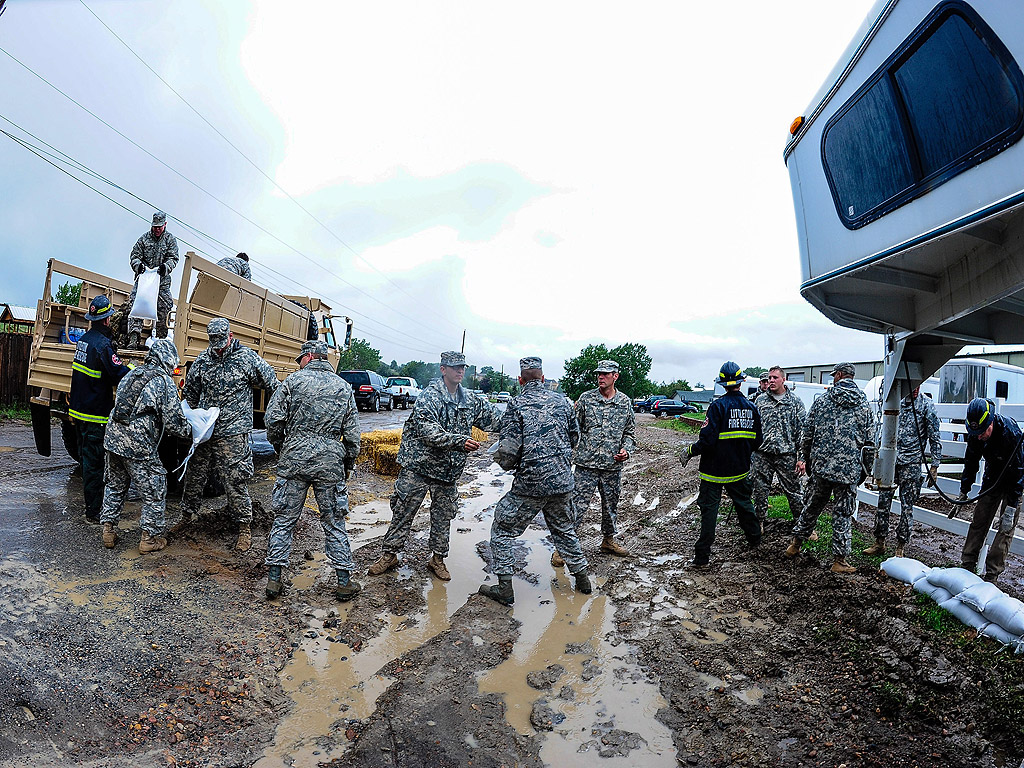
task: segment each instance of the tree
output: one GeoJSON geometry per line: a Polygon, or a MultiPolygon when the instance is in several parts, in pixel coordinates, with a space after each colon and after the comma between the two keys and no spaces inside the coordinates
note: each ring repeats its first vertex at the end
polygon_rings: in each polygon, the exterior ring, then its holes
{"type": "Polygon", "coordinates": [[[584,392],[596,386],[596,375],[594,371],[600,361],[606,359],[613,360],[620,365],[619,378],[615,387],[631,397],[635,397],[653,392],[655,386],[646,378],[651,368],[652,360],[644,345],[635,343],[627,343],[609,350],[604,344],[590,345],[583,349],[578,356],[567,361],[564,368],[565,372],[560,382],[562,389],[574,401],[584,392]]]}
{"type": "Polygon", "coordinates": [[[80,300],[81,295],[82,283],[63,283],[58,288],[55,302],[71,306],[77,306],[80,300]]]}
{"type": "Polygon", "coordinates": [[[767,372],[768,369],[758,366],[750,366],[743,369],[743,370],[747,377],[759,377],[763,373],[767,372]]]}
{"type": "Polygon", "coordinates": [[[368,370],[376,372],[381,365],[381,359],[379,350],[373,348],[364,339],[353,338],[350,349],[344,351],[341,355],[337,371],[348,370],[368,370]]]}
{"type": "Polygon", "coordinates": [[[670,382],[664,382],[656,388],[659,394],[665,394],[669,395],[674,394],[677,390],[682,391],[692,391],[692,388],[688,381],[684,379],[680,379],[670,382]]]}

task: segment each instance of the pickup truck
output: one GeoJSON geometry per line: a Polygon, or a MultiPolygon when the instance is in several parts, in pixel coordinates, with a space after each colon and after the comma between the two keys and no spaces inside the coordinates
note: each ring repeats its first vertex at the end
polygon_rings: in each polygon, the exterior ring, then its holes
{"type": "Polygon", "coordinates": [[[405,409],[415,402],[421,391],[418,387],[416,380],[410,377],[389,377],[385,383],[385,388],[392,396],[393,402],[403,409],[405,409]]]}

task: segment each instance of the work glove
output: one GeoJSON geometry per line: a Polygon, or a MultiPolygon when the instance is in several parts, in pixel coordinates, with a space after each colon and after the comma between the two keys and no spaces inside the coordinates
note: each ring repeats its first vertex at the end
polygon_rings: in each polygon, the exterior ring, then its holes
{"type": "Polygon", "coordinates": [[[937,482],[938,468],[933,466],[928,468],[929,484],[931,486],[935,486],[937,482]]]}
{"type": "Polygon", "coordinates": [[[966,492],[961,492],[959,495],[957,500],[962,502],[968,500],[968,493],[966,492]]]}
{"type": "Polygon", "coordinates": [[[344,461],[345,471],[345,478],[347,482],[348,480],[354,470],[355,460],[346,457],[344,461]]]}
{"type": "Polygon", "coordinates": [[[999,532],[1003,534],[1010,534],[1015,527],[1017,515],[1017,507],[1005,506],[1000,519],[999,532]]]}
{"type": "Polygon", "coordinates": [[[146,269],[145,265],[140,263],[135,269],[135,275],[137,276],[141,276],[145,270],[146,269]]]}
{"type": "Polygon", "coordinates": [[[680,457],[680,462],[683,467],[686,467],[692,456],[688,447],[681,452],[680,457]]]}

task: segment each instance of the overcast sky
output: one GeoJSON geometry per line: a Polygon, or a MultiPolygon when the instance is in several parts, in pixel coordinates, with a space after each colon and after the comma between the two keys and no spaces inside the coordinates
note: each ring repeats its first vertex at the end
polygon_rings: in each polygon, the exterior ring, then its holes
{"type": "MultiPolygon", "coordinates": [[[[560,376],[563,361],[590,343],[643,342],[655,359],[651,378],[709,383],[726,358],[745,366],[878,359],[881,338],[834,327],[799,296],[800,270],[790,187],[782,153],[790,120],[803,112],[871,7],[869,0],[687,3],[401,3],[10,0],[0,22],[0,117],[0,128],[26,139],[30,133],[132,193],[254,260],[254,280],[282,293],[315,293],[355,319],[355,336],[367,338],[387,360],[435,359],[441,350],[458,347],[465,327],[469,362],[511,369],[523,354],[541,354],[548,376],[560,376]],[[96,15],[189,103],[182,101],[101,23],[96,15]]],[[[130,210],[123,210],[0,134],[3,203],[0,207],[0,302],[35,304],[51,256],[130,281],[128,253],[147,226],[153,208],[90,177],[88,182],[130,210]]],[[[219,258],[225,250],[172,221],[180,246],[219,258]]]]}

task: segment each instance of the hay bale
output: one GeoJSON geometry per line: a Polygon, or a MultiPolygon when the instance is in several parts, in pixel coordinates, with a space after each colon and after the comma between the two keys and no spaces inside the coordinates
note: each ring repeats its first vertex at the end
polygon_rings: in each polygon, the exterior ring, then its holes
{"type": "Polygon", "coordinates": [[[375,473],[383,475],[396,476],[399,474],[400,467],[397,462],[397,456],[399,448],[399,444],[378,444],[375,451],[372,468],[375,473]]]}
{"type": "Polygon", "coordinates": [[[486,442],[490,439],[489,433],[478,428],[474,426],[472,428],[472,432],[471,436],[473,440],[481,443],[486,442]]]}
{"type": "Polygon", "coordinates": [[[387,445],[395,445],[397,454],[397,447],[400,443],[402,434],[402,430],[375,430],[361,434],[361,448],[360,453],[357,459],[357,463],[368,462],[373,462],[380,447],[387,445]]]}

